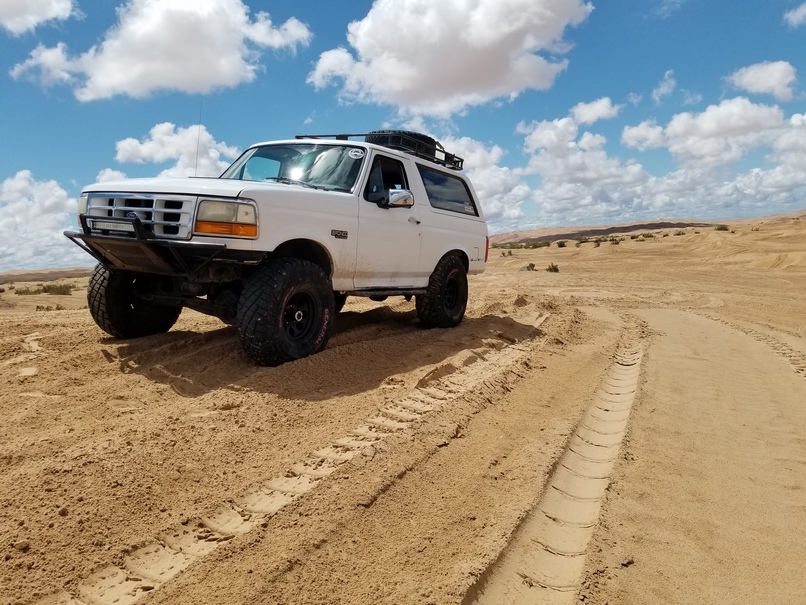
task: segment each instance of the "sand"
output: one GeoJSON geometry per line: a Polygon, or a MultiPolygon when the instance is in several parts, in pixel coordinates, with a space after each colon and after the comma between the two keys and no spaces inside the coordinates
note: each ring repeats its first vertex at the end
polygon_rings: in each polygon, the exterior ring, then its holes
{"type": "Polygon", "coordinates": [[[453,330],[422,330],[411,303],[382,304],[350,298],[324,353],[276,368],[256,368],[239,353],[235,329],[186,309],[170,333],[128,341],[113,340],[96,327],[85,308],[86,271],[0,275],[0,554],[0,604],[360,604],[805,602],[806,552],[806,222],[790,216],[732,223],[726,232],[706,223],[632,226],[609,230],[603,242],[528,250],[492,250],[487,272],[470,280],[471,297],[465,322],[453,330]],[[72,284],[73,294],[16,294],[46,284],[72,284]]]}

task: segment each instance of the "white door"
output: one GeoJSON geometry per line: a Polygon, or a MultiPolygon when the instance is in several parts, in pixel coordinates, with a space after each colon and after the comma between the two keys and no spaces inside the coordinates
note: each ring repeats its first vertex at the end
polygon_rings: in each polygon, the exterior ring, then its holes
{"type": "Polygon", "coordinates": [[[377,202],[388,190],[409,188],[403,164],[398,160],[376,152],[371,170],[359,201],[359,228],[355,283],[356,289],[369,288],[399,288],[423,286],[427,281],[418,272],[421,242],[421,234],[419,214],[421,209],[416,200],[413,207],[383,208],[377,202]]]}

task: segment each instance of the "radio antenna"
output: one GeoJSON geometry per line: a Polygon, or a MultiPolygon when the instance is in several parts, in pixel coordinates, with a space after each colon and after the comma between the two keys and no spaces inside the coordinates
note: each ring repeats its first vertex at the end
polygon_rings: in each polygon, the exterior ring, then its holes
{"type": "Polygon", "coordinates": [[[203,100],[200,100],[199,118],[198,122],[197,137],[197,144],[195,161],[194,170],[194,178],[197,177],[198,161],[199,157],[200,141],[201,127],[203,100]]]}

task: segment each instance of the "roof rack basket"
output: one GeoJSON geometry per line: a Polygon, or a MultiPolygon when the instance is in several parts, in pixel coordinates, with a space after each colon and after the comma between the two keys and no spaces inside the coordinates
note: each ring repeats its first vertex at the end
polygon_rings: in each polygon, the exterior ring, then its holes
{"type": "Polygon", "coordinates": [[[416,133],[412,133],[400,131],[379,131],[366,133],[318,134],[296,135],[295,139],[310,139],[331,138],[346,141],[353,137],[364,137],[365,142],[376,144],[393,149],[399,150],[457,171],[462,170],[464,160],[460,157],[445,151],[439,143],[430,137],[416,133]]]}

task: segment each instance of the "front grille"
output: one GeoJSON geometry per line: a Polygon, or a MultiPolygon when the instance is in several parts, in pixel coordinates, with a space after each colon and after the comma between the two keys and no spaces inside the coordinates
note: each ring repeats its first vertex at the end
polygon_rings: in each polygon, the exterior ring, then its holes
{"type": "Polygon", "coordinates": [[[89,195],[87,209],[88,225],[93,231],[102,232],[107,229],[95,229],[93,218],[139,218],[145,231],[158,238],[182,240],[190,239],[194,209],[196,202],[196,196],[166,196],[143,194],[102,193],[89,195]]]}

